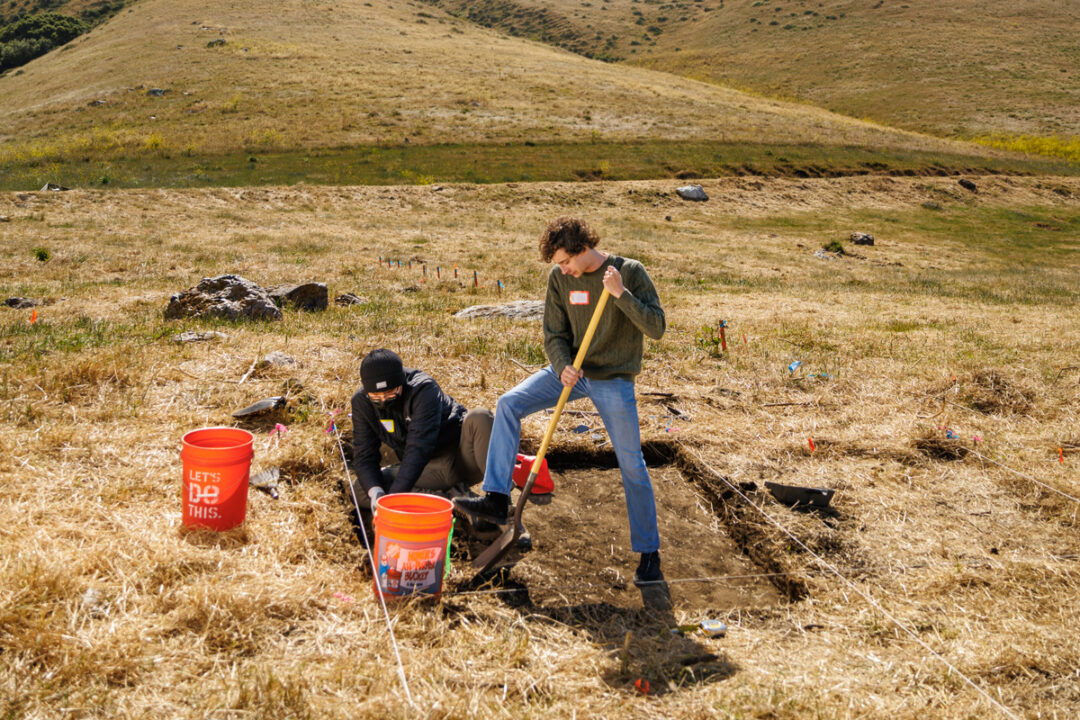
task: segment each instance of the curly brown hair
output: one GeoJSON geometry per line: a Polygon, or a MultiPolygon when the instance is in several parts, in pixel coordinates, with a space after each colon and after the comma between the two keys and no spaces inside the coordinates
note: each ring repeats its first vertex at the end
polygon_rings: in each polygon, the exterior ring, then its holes
{"type": "Polygon", "coordinates": [[[575,256],[597,245],[600,236],[582,220],[578,218],[563,216],[549,222],[539,242],[539,248],[542,260],[546,262],[550,262],[556,251],[562,248],[569,256],[575,256]]]}

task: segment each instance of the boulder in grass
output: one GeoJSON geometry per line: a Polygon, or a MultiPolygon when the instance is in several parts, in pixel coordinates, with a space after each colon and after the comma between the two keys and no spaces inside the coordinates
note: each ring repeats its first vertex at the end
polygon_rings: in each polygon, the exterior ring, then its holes
{"type": "Polygon", "coordinates": [[[958,184],[965,189],[969,190],[971,192],[976,193],[978,192],[976,184],[972,181],[965,178],[958,181],[958,184]]]}
{"type": "Polygon", "coordinates": [[[852,232],[850,236],[850,241],[856,245],[862,245],[873,246],[875,243],[874,235],[862,232],[852,232]]]}
{"type": "Polygon", "coordinates": [[[172,296],[164,314],[166,319],[197,317],[217,317],[232,319],[280,320],[282,316],[281,310],[276,306],[266,291],[255,283],[236,275],[224,275],[211,278],[204,278],[195,287],[172,296]]]}
{"type": "Polygon", "coordinates": [[[708,196],[701,185],[688,185],[677,188],[676,192],[681,199],[693,201],[708,201],[708,196]]]}
{"type": "Polygon", "coordinates": [[[294,358],[280,351],[275,350],[266,355],[259,364],[263,368],[272,366],[279,367],[294,366],[297,364],[294,358]]]}
{"type": "Polygon", "coordinates": [[[323,283],[314,282],[297,285],[280,285],[269,289],[269,295],[278,306],[290,305],[299,310],[312,311],[318,311],[325,310],[328,306],[329,300],[327,286],[323,283]]]}
{"type": "Polygon", "coordinates": [[[517,319],[526,319],[530,320],[543,319],[544,302],[539,300],[531,301],[525,299],[504,304],[496,305],[484,305],[472,306],[455,313],[455,317],[471,318],[476,317],[492,317],[499,316],[517,319]]]}
{"type": "Polygon", "coordinates": [[[334,301],[336,305],[345,307],[349,306],[366,304],[366,300],[352,293],[344,293],[336,297],[334,301]]]}
{"type": "Polygon", "coordinates": [[[181,332],[173,341],[181,344],[197,342],[219,341],[224,341],[228,339],[227,335],[223,333],[215,331],[205,331],[201,332],[193,331],[181,332]]]}

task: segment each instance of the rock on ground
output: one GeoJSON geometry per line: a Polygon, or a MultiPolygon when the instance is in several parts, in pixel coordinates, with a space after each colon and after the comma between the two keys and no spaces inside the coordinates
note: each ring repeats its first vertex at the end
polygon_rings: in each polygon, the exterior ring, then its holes
{"type": "Polygon", "coordinates": [[[534,301],[520,300],[509,303],[497,305],[482,305],[472,306],[455,313],[455,317],[466,317],[464,318],[502,316],[517,319],[543,319],[544,302],[539,300],[534,301]]]}
{"type": "Polygon", "coordinates": [[[693,201],[707,201],[709,198],[701,185],[688,185],[677,188],[676,193],[683,199],[693,201]]]}
{"type": "Polygon", "coordinates": [[[334,301],[336,305],[341,306],[359,305],[364,304],[366,300],[352,293],[343,293],[336,297],[334,301]]]}
{"type": "Polygon", "coordinates": [[[311,282],[298,285],[280,285],[269,289],[269,295],[277,305],[281,306],[287,303],[300,310],[311,311],[318,311],[325,310],[328,306],[329,301],[328,290],[326,284],[317,282],[311,282]]]}
{"type": "Polygon", "coordinates": [[[259,364],[264,367],[269,366],[290,366],[296,364],[296,360],[292,357],[280,351],[275,350],[266,355],[259,364]]]}
{"type": "Polygon", "coordinates": [[[242,318],[280,320],[283,315],[264,289],[243,277],[230,274],[211,278],[203,278],[197,286],[172,296],[164,314],[166,319],[194,317],[221,317],[229,319],[238,319],[242,318]]]}
{"type": "Polygon", "coordinates": [[[850,236],[850,241],[856,245],[864,245],[873,246],[875,243],[874,235],[863,232],[852,232],[850,236]]]}
{"type": "Polygon", "coordinates": [[[190,331],[181,333],[173,340],[178,343],[186,343],[219,340],[223,341],[228,339],[227,335],[223,333],[215,331],[206,331],[202,332],[190,331]]]}
{"type": "Polygon", "coordinates": [[[5,300],[4,304],[8,307],[16,309],[22,309],[31,308],[42,304],[42,300],[22,297],[12,297],[5,300]]]}

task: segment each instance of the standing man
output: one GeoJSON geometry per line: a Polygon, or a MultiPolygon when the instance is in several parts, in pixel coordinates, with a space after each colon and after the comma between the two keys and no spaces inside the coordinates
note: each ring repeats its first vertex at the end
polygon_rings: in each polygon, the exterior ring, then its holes
{"type": "Polygon", "coordinates": [[[360,370],[362,386],[352,397],[353,447],[353,465],[358,481],[354,488],[360,506],[368,510],[384,494],[407,492],[417,489],[451,495],[462,493],[482,479],[492,427],[492,413],[486,409],[469,410],[443,392],[434,379],[420,370],[405,368],[400,357],[389,349],[372,350],[362,361],[360,370]],[[381,468],[382,449],[384,445],[397,457],[399,464],[381,468]]]}
{"type": "Polygon", "coordinates": [[[641,555],[635,575],[635,584],[661,581],[658,532],[654,494],[642,453],[633,377],[640,373],[643,350],[643,334],[658,340],[665,330],[665,316],[655,289],[642,263],[596,250],[598,235],[579,218],[562,217],[550,222],[539,243],[541,259],[555,264],[549,274],[543,324],[545,348],[550,364],[498,399],[482,488],[486,493],[483,497],[454,499],[457,508],[479,519],[506,524],[513,469],[520,438],[522,417],[555,405],[564,386],[573,387],[569,400],[589,396],[599,412],[610,437],[621,472],[633,550],[641,555]],[[603,289],[608,289],[612,299],[603,312],[580,371],[571,366],[603,289]]]}

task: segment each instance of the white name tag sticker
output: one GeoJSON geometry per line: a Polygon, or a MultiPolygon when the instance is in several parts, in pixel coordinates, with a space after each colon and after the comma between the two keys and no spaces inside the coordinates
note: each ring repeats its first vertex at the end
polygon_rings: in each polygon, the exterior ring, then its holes
{"type": "Polygon", "coordinates": [[[571,305],[589,305],[589,291],[583,290],[579,290],[577,291],[571,291],[569,295],[569,301],[571,305]]]}
{"type": "Polygon", "coordinates": [[[395,423],[393,419],[381,419],[380,421],[385,430],[390,434],[393,434],[395,431],[395,423]]]}

